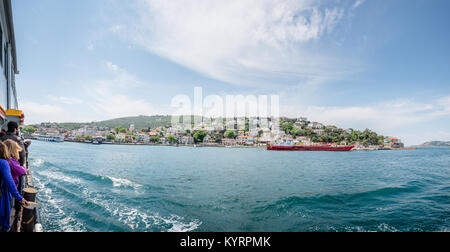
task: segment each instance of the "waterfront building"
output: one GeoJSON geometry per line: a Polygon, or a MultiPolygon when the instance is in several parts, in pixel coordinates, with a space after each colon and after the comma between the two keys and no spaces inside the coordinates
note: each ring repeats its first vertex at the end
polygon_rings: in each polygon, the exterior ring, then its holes
{"type": "Polygon", "coordinates": [[[230,139],[224,138],[226,139],[222,139],[222,144],[226,146],[235,146],[237,144],[235,139],[230,139]]]}
{"type": "Polygon", "coordinates": [[[191,136],[184,136],[181,138],[181,142],[179,143],[186,145],[190,145],[195,143],[194,138],[191,136]]]}
{"type": "Polygon", "coordinates": [[[402,143],[400,139],[393,137],[386,137],[384,141],[384,147],[387,148],[404,148],[404,144],[402,143]]]}
{"type": "Polygon", "coordinates": [[[311,145],[311,141],[308,137],[304,136],[299,136],[296,138],[296,142],[304,145],[311,145]]]}
{"type": "Polygon", "coordinates": [[[116,135],[116,140],[120,142],[124,142],[126,139],[126,134],[122,133],[120,133],[116,135]]]}
{"type": "Polygon", "coordinates": [[[162,144],[167,144],[168,142],[166,137],[162,137],[159,139],[159,143],[162,144]]]}
{"type": "Polygon", "coordinates": [[[238,136],[236,140],[237,145],[238,144],[253,145],[256,143],[256,139],[254,137],[250,136],[238,136]]]}
{"type": "Polygon", "coordinates": [[[146,134],[142,133],[139,133],[137,136],[138,141],[144,143],[149,143],[150,141],[150,136],[146,134]]]}

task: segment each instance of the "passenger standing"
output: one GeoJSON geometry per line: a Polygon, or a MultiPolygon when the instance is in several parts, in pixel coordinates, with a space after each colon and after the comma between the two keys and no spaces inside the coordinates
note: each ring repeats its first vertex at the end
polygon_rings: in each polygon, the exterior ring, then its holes
{"type": "Polygon", "coordinates": [[[25,166],[26,158],[26,153],[24,144],[22,140],[18,135],[19,135],[19,127],[18,123],[14,122],[9,122],[7,126],[8,126],[8,131],[7,129],[6,135],[1,138],[0,139],[1,141],[5,141],[9,139],[14,141],[19,144],[19,145],[22,150],[20,153],[19,158],[19,160],[18,160],[21,166],[25,166]]]}
{"type": "Polygon", "coordinates": [[[10,166],[11,170],[11,174],[14,181],[16,185],[17,188],[19,184],[20,177],[26,175],[28,170],[19,164],[18,159],[20,158],[19,154],[22,149],[20,148],[19,144],[9,139],[4,142],[8,150],[9,156],[9,158],[8,162],[10,166]]]}
{"type": "Polygon", "coordinates": [[[0,199],[0,232],[8,232],[10,228],[11,202],[13,196],[17,201],[26,206],[30,205],[19,193],[12,178],[10,168],[7,160],[8,160],[9,155],[6,145],[0,142],[0,192],[1,190],[0,199]]]}

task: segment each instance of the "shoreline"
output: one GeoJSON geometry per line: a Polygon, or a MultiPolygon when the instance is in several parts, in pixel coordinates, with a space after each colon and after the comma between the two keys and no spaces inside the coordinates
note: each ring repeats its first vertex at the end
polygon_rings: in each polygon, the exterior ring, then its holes
{"type": "MultiPolygon", "coordinates": [[[[166,147],[183,147],[206,148],[208,147],[213,148],[234,148],[239,149],[244,148],[266,149],[268,145],[256,145],[252,146],[238,145],[234,145],[230,146],[218,144],[182,144],[172,145],[168,144],[136,143],[103,143],[95,144],[91,142],[90,143],[77,141],[63,141],[70,143],[87,144],[92,145],[105,145],[128,146],[143,146],[166,147]]],[[[405,150],[414,150],[419,149],[416,147],[410,147],[406,148],[388,148],[372,149],[370,148],[354,149],[350,151],[382,151],[405,150]]],[[[41,140],[31,139],[30,140],[40,141],[41,140]]],[[[44,142],[46,141],[41,141],[44,142]]]]}

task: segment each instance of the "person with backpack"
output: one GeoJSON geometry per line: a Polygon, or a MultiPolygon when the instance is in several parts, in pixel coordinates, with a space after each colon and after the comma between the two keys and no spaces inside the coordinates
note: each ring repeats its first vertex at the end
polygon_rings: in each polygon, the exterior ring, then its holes
{"type": "Polygon", "coordinates": [[[0,206],[0,232],[8,232],[11,225],[10,221],[11,209],[11,202],[12,198],[14,198],[23,205],[28,206],[29,204],[19,193],[12,177],[11,173],[11,169],[8,162],[9,156],[8,149],[4,143],[0,143],[0,206]]]}

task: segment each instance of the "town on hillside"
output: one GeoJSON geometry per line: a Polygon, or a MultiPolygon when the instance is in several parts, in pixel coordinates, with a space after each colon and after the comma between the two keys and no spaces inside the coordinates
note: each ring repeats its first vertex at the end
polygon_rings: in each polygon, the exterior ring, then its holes
{"type": "Polygon", "coordinates": [[[237,124],[231,127],[224,127],[218,130],[216,126],[202,123],[189,129],[169,125],[150,128],[137,128],[132,122],[127,128],[120,126],[113,127],[97,126],[90,124],[69,127],[63,124],[53,123],[42,123],[38,125],[23,126],[22,131],[27,138],[44,141],[61,142],[65,141],[95,144],[125,144],[148,145],[192,146],[241,147],[263,147],[275,143],[281,143],[310,146],[323,144],[344,145],[354,145],[356,150],[373,150],[396,149],[404,148],[404,145],[399,138],[382,136],[368,129],[362,131],[351,129],[342,129],[332,125],[326,125],[316,122],[312,122],[303,117],[295,119],[283,117],[278,120],[279,127],[275,127],[270,118],[268,127],[259,127],[258,118],[251,122],[246,118],[245,128],[238,129],[237,124]],[[252,123],[258,126],[253,129],[248,126],[252,123]]]}

